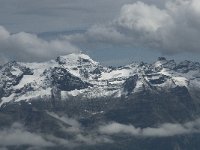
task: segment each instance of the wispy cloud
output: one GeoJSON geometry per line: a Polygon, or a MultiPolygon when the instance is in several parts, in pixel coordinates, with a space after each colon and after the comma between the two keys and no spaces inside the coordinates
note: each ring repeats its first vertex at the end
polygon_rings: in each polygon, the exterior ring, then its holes
{"type": "Polygon", "coordinates": [[[14,123],[10,128],[0,131],[0,146],[9,146],[26,145],[35,146],[44,147],[53,146],[54,144],[50,142],[47,141],[39,135],[26,131],[22,125],[18,123],[14,123]]]}
{"type": "Polygon", "coordinates": [[[47,112],[47,114],[65,123],[73,127],[80,128],[81,125],[76,119],[70,118],[66,115],[65,116],[61,115],[63,116],[59,116],[56,114],[51,112],[47,112]]]}
{"type": "Polygon", "coordinates": [[[105,125],[99,127],[99,132],[103,134],[111,135],[116,134],[126,134],[134,136],[149,137],[166,137],[180,135],[196,133],[199,133],[200,131],[200,119],[197,119],[197,120],[183,124],[177,124],[169,123],[161,124],[160,126],[156,127],[138,128],[137,128],[132,125],[128,125],[117,123],[112,123],[105,125]]]}
{"type": "MultiPolygon", "coordinates": [[[[56,114],[51,112],[46,112],[51,116],[68,125],[70,125],[70,127],[63,129],[64,132],[69,133],[74,133],[75,135],[73,139],[69,139],[65,144],[67,143],[68,147],[70,145],[76,146],[81,144],[93,145],[103,143],[112,143],[112,140],[107,137],[108,136],[97,134],[99,133],[95,130],[97,129],[92,129],[89,131],[82,126],[80,122],[73,118],[69,118],[68,116],[64,115],[59,116],[59,115],[56,114]]],[[[66,139],[62,139],[56,138],[55,137],[51,139],[55,139],[61,143],[64,143],[62,142],[67,140],[66,139]]]]}
{"type": "Polygon", "coordinates": [[[160,125],[156,127],[148,127],[144,128],[136,127],[130,124],[128,125],[114,122],[102,125],[89,129],[84,127],[75,119],[64,116],[61,116],[54,113],[49,113],[50,116],[54,117],[63,123],[67,125],[71,124],[71,127],[62,126],[59,122],[57,122],[61,129],[63,133],[67,135],[71,135],[70,138],[64,138],[58,137],[52,134],[48,134],[34,133],[30,132],[22,125],[18,123],[14,123],[11,127],[0,131],[0,148],[4,148],[4,149],[8,146],[18,146],[27,145],[34,148],[34,147],[38,148],[47,147],[53,147],[60,146],[68,148],[74,148],[85,145],[95,145],[109,143],[114,143],[115,141],[112,135],[126,135],[136,137],[144,137],[142,138],[150,137],[154,137],[158,138],[163,137],[179,136],[187,134],[200,133],[200,119],[184,123],[185,124],[173,123],[165,123],[160,125]],[[77,130],[71,130],[72,128],[77,130]],[[77,125],[78,122],[78,127],[77,125]]]}
{"type": "Polygon", "coordinates": [[[6,149],[6,147],[11,146],[28,146],[33,149],[36,148],[36,149],[46,147],[55,147],[60,146],[68,148],[74,148],[83,145],[93,145],[105,143],[111,143],[113,142],[108,136],[99,134],[96,130],[96,129],[88,131],[89,130],[85,130],[83,126],[77,121],[75,119],[64,116],[60,116],[60,118],[57,114],[53,113],[47,113],[51,116],[58,120],[67,125],[71,125],[71,127],[69,126],[70,127],[63,126],[58,122],[63,133],[64,134],[68,137],[67,135],[73,135],[69,138],[65,138],[53,135],[53,134],[42,133],[36,132],[38,133],[28,131],[23,125],[19,123],[15,123],[10,127],[8,127],[0,131],[0,150],[2,149],[6,149]]]}

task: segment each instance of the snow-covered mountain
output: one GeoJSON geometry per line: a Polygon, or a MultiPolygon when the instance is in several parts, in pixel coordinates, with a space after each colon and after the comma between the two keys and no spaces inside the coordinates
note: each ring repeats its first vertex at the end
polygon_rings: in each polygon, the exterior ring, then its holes
{"type": "Polygon", "coordinates": [[[105,67],[93,60],[89,56],[80,53],[61,56],[51,61],[40,63],[34,63],[10,62],[0,67],[0,141],[1,139],[0,148],[5,148],[10,150],[17,149],[50,149],[67,149],[84,150],[95,149],[99,150],[103,149],[118,150],[124,149],[145,150],[150,149],[161,150],[196,150],[200,148],[199,120],[200,116],[200,64],[195,62],[185,61],[177,63],[173,60],[167,60],[162,57],[152,64],[142,63],[134,63],[121,67],[105,67]],[[35,140],[43,145],[32,145],[35,140]]]}
{"type": "Polygon", "coordinates": [[[193,89],[197,90],[200,89],[200,64],[196,62],[185,61],[177,63],[173,60],[166,60],[163,56],[153,63],[151,64],[143,63],[134,63],[121,67],[116,68],[112,67],[105,67],[93,60],[87,55],[80,53],[78,54],[70,54],[65,56],[61,56],[53,60],[47,62],[37,63],[10,62],[4,65],[0,69],[0,107],[6,106],[6,104],[15,102],[24,101],[30,102],[35,99],[50,99],[53,97],[62,100],[66,100],[74,97],[78,97],[81,99],[87,99],[109,97],[113,97],[117,98],[130,96],[142,91],[160,92],[179,87],[186,87],[190,93],[193,89]]]}

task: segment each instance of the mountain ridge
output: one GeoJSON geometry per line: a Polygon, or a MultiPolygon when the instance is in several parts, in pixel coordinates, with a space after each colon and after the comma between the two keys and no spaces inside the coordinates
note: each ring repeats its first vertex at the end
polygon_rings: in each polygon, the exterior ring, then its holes
{"type": "Polygon", "coordinates": [[[9,150],[18,149],[22,150],[31,149],[70,149],[80,150],[98,149],[96,150],[107,149],[114,150],[119,149],[150,150],[148,149],[163,150],[177,150],[177,148],[183,150],[195,150],[200,148],[199,140],[200,138],[199,132],[200,126],[199,120],[200,116],[200,67],[199,63],[185,61],[177,64],[174,60],[168,60],[162,57],[153,63],[134,63],[124,66],[116,68],[110,67],[105,67],[84,54],[72,54],[65,56],[60,56],[53,60],[41,63],[25,63],[13,61],[8,63],[1,67],[0,72],[0,139],[2,134],[9,137],[13,137],[17,141],[18,137],[25,138],[27,135],[39,138],[44,142],[39,147],[31,145],[31,140],[22,140],[22,143],[9,141],[9,145],[2,145],[9,150]]]}
{"type": "Polygon", "coordinates": [[[18,102],[22,100],[26,101],[37,98],[44,98],[51,97],[53,89],[57,88],[60,92],[60,96],[63,100],[70,96],[74,96],[83,95],[86,99],[91,98],[104,97],[109,96],[120,97],[124,95],[136,93],[145,89],[158,91],[161,90],[165,90],[177,87],[175,86],[185,87],[189,90],[194,87],[199,89],[200,85],[200,64],[196,62],[186,61],[181,62],[178,64],[173,60],[167,60],[163,57],[158,58],[158,60],[152,64],[142,63],[134,63],[122,67],[114,68],[101,66],[99,63],[93,60],[87,55],[81,53],[79,54],[71,54],[64,56],[60,56],[53,60],[47,62],[37,63],[26,63],[13,61],[3,65],[0,71],[1,82],[0,87],[0,106],[12,101],[18,102]],[[130,80],[135,77],[134,81],[130,80]]]}

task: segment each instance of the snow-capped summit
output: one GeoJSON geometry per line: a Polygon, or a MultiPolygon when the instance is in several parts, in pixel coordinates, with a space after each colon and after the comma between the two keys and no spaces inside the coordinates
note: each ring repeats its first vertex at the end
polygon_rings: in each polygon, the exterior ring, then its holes
{"type": "Polygon", "coordinates": [[[77,65],[90,64],[95,64],[97,65],[98,63],[91,59],[88,55],[81,53],[73,53],[68,55],[62,56],[57,57],[56,61],[61,64],[73,65],[77,65]]]}
{"type": "Polygon", "coordinates": [[[135,63],[122,67],[117,68],[103,67],[97,62],[93,60],[87,55],[80,53],[75,54],[71,54],[64,56],[60,56],[53,60],[47,62],[37,63],[10,62],[1,67],[0,72],[0,106],[6,105],[6,103],[12,102],[27,101],[37,99],[49,99],[53,97],[57,97],[62,100],[65,100],[70,98],[79,96],[82,99],[86,99],[106,97],[112,96],[113,97],[120,97],[128,94],[129,95],[146,90],[159,92],[159,91],[177,87],[185,87],[189,90],[194,87],[200,87],[200,64],[187,61],[182,62],[178,64],[173,60],[168,60],[161,56],[156,62],[151,64],[141,63],[135,63]]]}

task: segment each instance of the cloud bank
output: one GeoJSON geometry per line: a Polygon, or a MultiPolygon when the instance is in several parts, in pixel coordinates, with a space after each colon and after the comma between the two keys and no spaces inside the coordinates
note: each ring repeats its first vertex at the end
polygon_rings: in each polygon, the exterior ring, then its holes
{"type": "Polygon", "coordinates": [[[67,128],[63,128],[63,132],[70,133],[71,133],[75,134],[74,139],[69,139],[66,143],[66,140],[67,139],[59,139],[54,137],[54,138],[51,139],[57,139],[57,141],[63,145],[63,143],[67,144],[68,147],[75,146],[77,146],[81,144],[92,145],[98,144],[101,143],[112,143],[112,140],[107,137],[108,136],[98,134],[98,131],[97,133],[96,129],[88,131],[84,129],[80,122],[73,118],[69,118],[68,116],[64,115],[59,116],[59,115],[56,114],[51,112],[47,112],[47,114],[56,119],[57,119],[65,124],[69,125],[71,126],[67,128]],[[64,141],[65,141],[65,142],[61,142],[64,141]]]}
{"type": "Polygon", "coordinates": [[[114,122],[102,125],[92,128],[88,129],[82,126],[76,119],[58,115],[54,113],[47,113],[51,116],[55,118],[59,122],[57,122],[60,127],[62,133],[67,135],[71,135],[70,138],[58,137],[52,134],[31,133],[22,125],[18,123],[15,123],[9,128],[4,129],[0,131],[0,149],[5,148],[9,146],[23,146],[25,145],[34,148],[51,147],[55,147],[60,146],[72,149],[80,146],[87,145],[93,145],[114,143],[115,141],[112,135],[128,135],[128,137],[133,136],[131,137],[152,138],[168,137],[185,135],[187,134],[200,133],[200,119],[184,123],[185,124],[173,123],[165,123],[155,127],[139,128],[141,127],[134,127],[134,125],[127,125],[114,122]],[[71,125],[67,127],[59,123],[60,121],[66,125],[71,125]]]}
{"type": "Polygon", "coordinates": [[[174,1],[167,1],[164,7],[160,8],[155,5],[145,3],[141,1],[136,2],[131,4],[127,4],[122,7],[119,16],[115,19],[109,23],[105,25],[95,25],[90,28],[85,34],[78,34],[65,37],[72,42],[81,45],[91,45],[93,44],[101,46],[103,44],[126,46],[128,45],[132,47],[139,48],[144,47],[142,48],[154,49],[166,54],[171,54],[185,52],[200,52],[200,0],[176,0],[174,1]]]}
{"type": "Polygon", "coordinates": [[[1,59],[0,63],[3,63],[9,60],[24,61],[28,62],[35,61],[43,61],[48,60],[52,58],[54,58],[59,55],[63,55],[68,54],[74,52],[78,52],[79,50],[75,46],[71,45],[68,41],[64,40],[55,40],[47,41],[40,38],[33,34],[22,32],[14,34],[12,34],[4,28],[5,27],[0,26],[0,54],[1,52],[0,59],[1,59]]]}
{"type": "Polygon", "coordinates": [[[2,145],[3,146],[13,146],[26,145],[35,146],[44,147],[53,146],[53,144],[52,143],[47,141],[39,135],[26,131],[21,124],[17,123],[14,123],[11,128],[0,131],[0,149],[2,145]]]}
{"type": "Polygon", "coordinates": [[[113,141],[105,135],[99,135],[95,128],[95,130],[91,130],[89,131],[84,129],[83,127],[76,119],[70,118],[66,116],[58,116],[57,114],[53,113],[47,113],[51,116],[60,121],[66,125],[69,125],[69,127],[64,126],[58,122],[57,122],[63,134],[67,135],[71,135],[71,137],[69,138],[58,137],[52,134],[42,133],[36,132],[38,133],[30,132],[20,123],[15,123],[10,127],[5,128],[0,131],[0,150],[5,149],[10,146],[27,146],[34,149],[34,148],[38,148],[55,147],[61,146],[67,148],[73,149],[73,148],[85,145],[93,145],[105,143],[112,143],[113,141]]]}
{"type": "Polygon", "coordinates": [[[137,128],[132,125],[126,125],[118,123],[112,123],[105,125],[99,127],[99,132],[103,134],[113,135],[114,134],[126,134],[134,136],[147,137],[166,137],[180,135],[196,133],[199,133],[200,131],[200,119],[197,119],[197,120],[190,122],[188,122],[184,124],[180,124],[166,123],[154,128],[150,127],[144,128],[137,128]]]}

